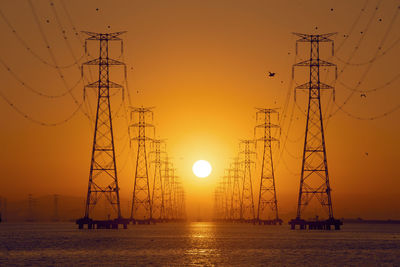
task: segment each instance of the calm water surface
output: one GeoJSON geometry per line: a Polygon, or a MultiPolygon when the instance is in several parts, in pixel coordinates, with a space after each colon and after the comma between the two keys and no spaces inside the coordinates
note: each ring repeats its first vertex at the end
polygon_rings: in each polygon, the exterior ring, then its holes
{"type": "Polygon", "coordinates": [[[128,230],[78,230],[76,225],[71,223],[58,223],[42,224],[20,223],[16,224],[6,223],[0,224],[0,266],[42,265],[51,266],[75,266],[79,265],[100,266],[130,266],[134,265],[195,266],[300,266],[400,266],[400,225],[364,225],[346,224],[341,231],[291,231],[288,225],[278,226],[264,226],[241,224],[226,224],[201,222],[196,223],[168,224],[129,226],[128,230]]]}

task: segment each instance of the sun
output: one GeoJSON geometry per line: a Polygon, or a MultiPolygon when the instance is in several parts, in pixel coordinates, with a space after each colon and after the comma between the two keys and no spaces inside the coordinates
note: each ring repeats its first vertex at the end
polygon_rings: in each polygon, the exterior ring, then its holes
{"type": "Polygon", "coordinates": [[[209,176],[212,170],[211,164],[208,161],[204,160],[199,160],[194,163],[192,168],[193,172],[196,176],[200,178],[204,178],[209,176]]]}

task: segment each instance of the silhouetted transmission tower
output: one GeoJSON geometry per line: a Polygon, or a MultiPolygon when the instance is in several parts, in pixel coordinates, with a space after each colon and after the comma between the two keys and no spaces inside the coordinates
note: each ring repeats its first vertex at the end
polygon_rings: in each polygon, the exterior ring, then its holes
{"type": "Polygon", "coordinates": [[[120,41],[122,49],[122,40],[118,37],[125,32],[107,33],[82,32],[89,36],[85,42],[85,51],[87,41],[99,41],[99,57],[82,64],[90,66],[98,66],[98,80],[85,86],[85,88],[93,88],[97,89],[97,104],[93,144],[88,187],[85,212],[84,218],[77,220],[78,227],[83,229],[83,225],[87,224],[89,229],[96,227],[99,228],[118,228],[118,224],[123,224],[125,229],[127,222],[122,219],[120,205],[119,191],[115,153],[114,138],[112,122],[112,115],[110,103],[110,88],[122,88],[122,86],[110,81],[109,78],[109,66],[121,65],[125,67],[125,63],[109,58],[109,43],[112,41],[120,41]],[[111,206],[113,214],[105,214],[95,207],[101,199],[104,203],[111,206]],[[107,219],[99,220],[94,218],[105,217],[107,219]],[[116,219],[110,220],[111,215],[116,219]]]}
{"type": "Polygon", "coordinates": [[[233,174],[232,198],[231,203],[231,219],[234,221],[239,221],[241,218],[241,200],[240,179],[240,166],[239,159],[240,158],[236,157],[233,162],[231,166],[231,170],[233,174]]]}
{"type": "Polygon", "coordinates": [[[320,42],[328,42],[332,43],[332,55],[333,53],[333,40],[328,39],[336,33],[331,33],[319,35],[314,35],[293,33],[301,38],[296,41],[296,52],[297,50],[297,43],[302,42],[310,43],[310,59],[294,64],[293,71],[295,67],[309,67],[309,81],[295,88],[295,90],[300,89],[304,89],[308,90],[308,104],[304,146],[297,212],[297,217],[289,222],[293,230],[296,225],[300,225],[300,229],[305,229],[307,225],[311,229],[330,229],[331,225],[335,225],[335,229],[340,229],[341,222],[334,219],[332,206],[331,191],[329,180],[324,133],[320,94],[322,89],[332,89],[334,88],[320,81],[320,67],[336,67],[336,65],[320,59],[320,42]],[[318,211],[321,207],[327,217],[327,220],[319,220],[319,216],[324,216],[324,214],[318,214],[318,211]],[[315,218],[308,221],[304,220],[304,216],[310,216],[315,214],[315,218]],[[308,212],[305,208],[309,208],[308,212]]]}
{"type": "Polygon", "coordinates": [[[231,213],[232,203],[232,182],[231,171],[230,169],[226,169],[225,171],[226,173],[223,177],[224,198],[223,200],[225,204],[224,207],[224,218],[222,218],[226,221],[228,221],[232,219],[231,213]]]}
{"type": "Polygon", "coordinates": [[[251,164],[255,162],[251,160],[251,155],[256,153],[251,150],[250,146],[255,144],[255,140],[242,140],[241,143],[244,147],[243,151],[240,152],[244,154],[244,161],[242,162],[243,166],[243,176],[241,202],[240,217],[241,221],[248,222],[254,222],[255,216],[255,211],[253,193],[253,188],[251,176],[251,164]]]}
{"type": "Polygon", "coordinates": [[[140,107],[138,108],[132,108],[131,117],[133,117],[136,113],[138,116],[138,121],[130,125],[130,129],[133,128],[137,130],[137,135],[131,140],[136,140],[138,144],[137,149],[136,169],[135,171],[134,186],[131,213],[131,219],[133,223],[150,223],[152,219],[152,211],[150,191],[148,172],[148,167],[146,147],[146,142],[153,140],[146,135],[146,128],[151,127],[155,128],[152,124],[146,123],[146,118],[150,113],[153,117],[152,108],[140,107]]]}
{"type": "Polygon", "coordinates": [[[261,169],[260,185],[259,194],[257,214],[257,220],[259,224],[282,224],[282,220],[278,217],[278,209],[276,193],[274,169],[272,153],[272,142],[279,141],[272,136],[271,128],[279,128],[278,125],[271,123],[271,114],[280,114],[274,109],[257,108],[256,119],[257,123],[262,122],[262,123],[255,126],[255,136],[257,136],[257,130],[262,130],[262,137],[255,140],[258,142],[262,142],[263,155],[261,169]]]}
{"type": "Polygon", "coordinates": [[[161,148],[161,144],[163,144],[163,140],[158,139],[154,139],[152,142],[154,150],[148,154],[154,154],[154,159],[151,163],[154,165],[153,180],[153,184],[151,201],[152,211],[152,216],[153,220],[157,221],[161,221],[165,213],[164,200],[163,182],[162,171],[162,167],[161,154],[166,152],[161,148]]]}
{"type": "Polygon", "coordinates": [[[166,155],[164,160],[162,163],[164,164],[163,173],[163,184],[164,204],[164,211],[163,218],[161,218],[165,221],[169,221],[173,219],[172,215],[173,215],[172,191],[171,174],[172,164],[168,155],[166,155]]]}

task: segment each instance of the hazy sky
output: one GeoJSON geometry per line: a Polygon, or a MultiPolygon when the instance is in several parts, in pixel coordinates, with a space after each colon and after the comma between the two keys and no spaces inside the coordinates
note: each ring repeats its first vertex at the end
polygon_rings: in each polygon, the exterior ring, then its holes
{"type": "MultiPolygon", "coordinates": [[[[292,63],[309,57],[307,47],[299,46],[299,55],[295,56],[295,36],[290,32],[317,33],[338,32],[335,38],[336,57],[329,57],[329,46],[323,47],[322,57],[338,65],[339,75],[336,85],[336,103],[349,113],[361,117],[371,117],[385,113],[399,105],[400,15],[400,3],[396,0],[367,1],[363,0],[267,1],[242,0],[120,1],[38,0],[26,1],[0,0],[0,31],[2,35],[0,58],[24,83],[19,82],[4,66],[0,66],[1,94],[22,111],[37,120],[56,122],[68,117],[77,108],[71,95],[53,99],[39,96],[28,90],[27,85],[45,94],[60,94],[80,82],[71,92],[78,102],[82,102],[83,84],[79,65],[90,58],[83,57],[82,35],[76,35],[73,28],[95,32],[128,31],[123,36],[124,54],[115,46],[111,51],[112,56],[127,63],[130,95],[134,106],[156,106],[154,117],[158,137],[169,139],[167,148],[185,188],[190,215],[211,210],[213,191],[218,180],[237,152],[238,139],[252,138],[255,121],[255,107],[282,107],[290,91],[287,122],[293,109],[293,122],[288,133],[287,124],[282,129],[281,146],[275,148],[277,192],[282,214],[295,211],[299,184],[305,119],[302,112],[306,106],[306,94],[297,92],[298,109],[293,100],[293,86],[305,82],[304,73],[296,72],[295,81],[291,82],[292,63]],[[212,176],[202,180],[195,178],[191,171],[192,163],[199,159],[209,160],[213,167],[212,176]],[[51,66],[54,58],[60,66],[77,63],[68,68],[57,69],[51,66]],[[268,71],[277,72],[274,78],[267,77],[268,71]],[[353,92],[345,87],[372,92],[353,92]],[[37,26],[34,11],[41,26],[37,26]]],[[[400,218],[400,172],[398,168],[400,144],[398,140],[400,110],[376,120],[357,120],[340,111],[332,102],[331,91],[323,94],[323,109],[334,115],[326,123],[326,142],[335,217],[400,218]]],[[[30,193],[35,195],[52,194],[86,196],[93,132],[93,124],[80,112],[66,123],[55,127],[43,127],[28,120],[16,112],[2,98],[0,108],[2,151],[0,155],[2,174],[0,180],[0,195],[13,199],[25,198],[30,193]]],[[[126,120],[116,113],[115,120],[116,145],[121,194],[124,199],[131,198],[134,169],[128,154],[126,120]]],[[[111,71],[111,80],[123,84],[122,70],[111,71]]],[[[112,109],[117,112],[121,102],[121,92],[112,97],[112,109]]],[[[90,103],[93,113],[95,95],[89,91],[85,107],[90,103]]],[[[96,43],[88,46],[90,52],[97,56],[96,43]]],[[[85,83],[93,81],[86,70],[85,83]]],[[[331,72],[324,82],[332,84],[331,72]]]]}

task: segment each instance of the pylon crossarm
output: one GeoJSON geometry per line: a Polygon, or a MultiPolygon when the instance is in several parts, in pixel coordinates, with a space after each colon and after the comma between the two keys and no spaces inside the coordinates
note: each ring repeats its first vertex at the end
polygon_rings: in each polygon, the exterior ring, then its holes
{"type": "Polygon", "coordinates": [[[150,129],[150,127],[154,128],[156,127],[152,124],[146,123],[142,123],[138,122],[140,123],[134,123],[129,125],[129,127],[147,127],[145,128],[149,127],[150,129]]]}
{"type": "Polygon", "coordinates": [[[323,66],[332,67],[336,66],[335,64],[319,59],[310,59],[312,60],[307,60],[300,62],[297,63],[292,66],[296,67],[316,67],[323,66]]]}
{"type": "Polygon", "coordinates": [[[83,63],[83,65],[94,65],[98,66],[109,65],[120,65],[125,66],[125,63],[109,58],[95,58],[97,59],[90,60],[86,62],[83,63]]]}
{"type": "Polygon", "coordinates": [[[260,124],[255,126],[255,128],[279,128],[280,126],[275,124],[269,123],[263,123],[265,124],[260,124]]]}
{"type": "Polygon", "coordinates": [[[334,87],[328,85],[321,82],[317,84],[312,84],[308,82],[306,83],[305,83],[295,87],[295,89],[303,89],[307,90],[312,89],[334,89],[334,87]]]}
{"type": "Polygon", "coordinates": [[[324,34],[315,35],[293,32],[294,33],[291,33],[302,38],[296,41],[301,42],[312,42],[310,41],[316,42],[314,41],[323,42],[330,42],[334,41],[328,38],[337,34],[337,32],[328,33],[324,34]]]}
{"type": "Polygon", "coordinates": [[[106,39],[110,41],[112,41],[116,40],[120,41],[123,39],[118,38],[118,36],[123,34],[127,32],[128,31],[123,31],[111,33],[98,33],[86,31],[80,31],[83,33],[89,35],[89,39],[88,37],[87,40],[101,40],[106,39]]]}

